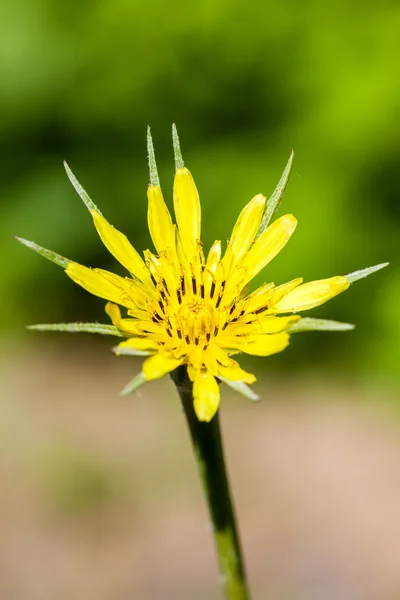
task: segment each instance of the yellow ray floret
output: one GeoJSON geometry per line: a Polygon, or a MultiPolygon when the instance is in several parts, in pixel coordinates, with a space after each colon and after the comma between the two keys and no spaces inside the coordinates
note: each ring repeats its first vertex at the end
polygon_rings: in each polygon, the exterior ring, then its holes
{"type": "Polygon", "coordinates": [[[191,173],[185,168],[181,168],[176,171],[173,190],[174,208],[177,225],[183,253],[193,262],[196,254],[197,245],[200,239],[201,229],[201,215],[199,195],[191,173]]]}
{"type": "Polygon", "coordinates": [[[301,311],[310,309],[322,304],[347,289],[350,284],[349,280],[345,277],[336,276],[329,279],[325,279],[300,285],[287,293],[274,305],[274,309],[279,313],[301,311]]]}
{"type": "Polygon", "coordinates": [[[215,377],[205,370],[203,370],[197,374],[193,384],[193,393],[194,409],[199,420],[209,422],[215,414],[219,406],[220,398],[220,389],[215,377]]]}
{"type": "MultiPolygon", "coordinates": [[[[306,283],[300,277],[277,287],[272,283],[265,283],[251,293],[247,292],[248,284],[286,245],[297,225],[296,219],[289,213],[270,223],[283,194],[290,172],[293,155],[275,192],[268,201],[262,194],[256,195],[242,210],[235,224],[224,255],[221,241],[215,241],[205,258],[201,242],[201,210],[199,196],[193,177],[184,164],[175,128],[173,134],[176,168],[173,192],[173,200],[176,225],[166,204],[160,187],[151,136],[148,135],[150,182],[148,189],[148,225],[157,255],[146,249],[143,259],[124,235],[110,225],[66,166],[68,176],[90,212],[101,240],[110,252],[131,275],[125,278],[104,270],[88,268],[25,240],[18,240],[64,268],[68,276],[87,291],[108,301],[106,311],[114,326],[107,326],[126,339],[114,349],[116,354],[149,355],[144,362],[141,373],[123,390],[124,394],[132,392],[144,382],[159,378],[184,364],[193,385],[194,410],[201,421],[210,421],[218,409],[220,398],[219,379],[251,397],[256,397],[246,386],[255,382],[254,375],[243,370],[231,356],[241,352],[259,356],[266,356],[280,352],[288,346],[291,332],[312,329],[348,330],[351,325],[304,318],[291,314],[318,306],[347,289],[350,283],[386,265],[332,278],[306,283]],[[126,310],[121,317],[120,306],[126,310]]],[[[94,324],[83,324],[85,331],[109,331],[94,324]]],[[[76,324],[72,327],[63,326],[63,330],[78,331],[76,324]]],[[[52,326],[45,326],[37,326],[43,330],[52,326]]]]}
{"type": "Polygon", "coordinates": [[[168,249],[173,253],[175,250],[175,230],[170,213],[165,203],[160,187],[158,186],[149,185],[147,192],[148,202],[148,224],[151,237],[158,254],[168,249]]]}

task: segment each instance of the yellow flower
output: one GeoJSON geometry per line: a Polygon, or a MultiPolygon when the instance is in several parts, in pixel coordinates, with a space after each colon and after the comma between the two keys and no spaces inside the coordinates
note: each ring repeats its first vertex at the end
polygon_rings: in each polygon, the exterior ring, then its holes
{"type": "MultiPolygon", "coordinates": [[[[124,391],[131,391],[143,382],[159,378],[184,364],[193,385],[194,407],[199,420],[210,421],[218,409],[220,397],[219,379],[246,393],[255,376],[243,370],[231,356],[241,352],[259,356],[268,356],[283,350],[289,344],[289,332],[309,328],[350,329],[352,325],[342,324],[323,326],[323,321],[302,325],[300,316],[293,314],[320,305],[348,288],[351,280],[347,275],[306,283],[299,278],[278,286],[268,282],[249,294],[247,289],[251,281],[286,245],[297,225],[296,219],[289,213],[268,224],[285,188],[290,171],[292,158],[270,203],[261,193],[257,195],[241,210],[224,254],[220,241],[215,241],[205,257],[201,241],[201,209],[198,191],[191,173],[184,165],[175,128],[173,132],[176,166],[173,193],[175,224],[167,207],[159,183],[150,133],[148,137],[149,145],[150,183],[148,190],[148,225],[156,252],[145,250],[143,259],[124,235],[109,224],[66,166],[69,177],[91,213],[95,227],[104,245],[131,275],[125,278],[97,268],[91,269],[57,255],[25,240],[21,241],[64,267],[68,276],[87,291],[108,301],[106,309],[114,327],[108,330],[105,325],[100,333],[113,333],[127,338],[115,348],[116,354],[149,355],[143,365],[142,372],[124,391]],[[125,314],[121,316],[120,306],[125,314]]],[[[66,325],[57,328],[69,330],[90,330],[89,326],[70,328],[66,325]]]]}

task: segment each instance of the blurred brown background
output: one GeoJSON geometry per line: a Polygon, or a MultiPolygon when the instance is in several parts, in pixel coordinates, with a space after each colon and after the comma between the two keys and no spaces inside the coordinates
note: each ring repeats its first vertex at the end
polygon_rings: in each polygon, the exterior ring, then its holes
{"type": "Polygon", "coordinates": [[[164,2],[20,0],[1,4],[0,39],[0,203],[1,296],[0,407],[0,600],[101,599],[218,599],[216,569],[205,509],[183,418],[173,386],[167,379],[147,385],[134,397],[122,400],[117,393],[141,367],[136,361],[110,355],[111,339],[26,332],[26,323],[85,320],[106,322],[103,302],[79,289],[55,266],[15,243],[12,234],[26,237],[84,264],[116,269],[100,242],[87,212],[62,171],[64,157],[109,220],[126,233],[139,250],[151,246],[146,226],[146,125],[151,124],[163,190],[170,203],[173,173],[171,122],[177,123],[186,162],[196,178],[202,200],[205,249],[216,239],[226,239],[241,207],[258,192],[271,193],[294,146],[295,165],[282,210],[295,214],[300,224],[290,244],[257,280],[280,283],[300,275],[307,280],[341,274],[389,260],[391,267],[352,286],[346,293],[309,315],[357,323],[356,331],[342,334],[297,334],[284,354],[242,363],[257,374],[262,403],[254,404],[223,390],[222,416],[228,460],[254,600],[397,600],[400,596],[399,317],[399,134],[400,84],[398,75],[400,10],[399,2],[249,2],[164,2]]]}

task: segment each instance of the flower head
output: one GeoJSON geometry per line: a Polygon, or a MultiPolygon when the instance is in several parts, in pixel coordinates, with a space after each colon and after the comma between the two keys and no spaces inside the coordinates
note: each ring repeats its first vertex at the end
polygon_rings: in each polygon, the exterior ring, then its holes
{"type": "Polygon", "coordinates": [[[145,250],[143,259],[124,235],[108,223],[66,165],[67,174],[89,210],[100,238],[106,247],[130,274],[125,278],[98,268],[88,268],[25,240],[21,241],[49,259],[64,267],[68,276],[87,291],[108,301],[106,309],[113,326],[91,324],[43,325],[35,328],[94,331],[126,337],[115,349],[116,354],[147,355],[141,373],[124,389],[127,394],[143,382],[158,378],[185,364],[193,386],[194,407],[199,420],[209,421],[218,409],[220,398],[219,379],[250,396],[255,397],[246,385],[255,382],[255,376],[243,370],[233,356],[242,352],[259,356],[267,356],[284,350],[288,344],[291,332],[309,329],[351,329],[351,325],[312,319],[302,319],[297,313],[320,305],[347,289],[352,281],[368,274],[377,268],[368,269],[346,276],[338,276],[306,283],[300,277],[277,287],[274,283],[265,283],[253,292],[248,292],[250,282],[285,246],[298,224],[290,213],[270,222],[283,194],[291,169],[293,154],[276,190],[269,200],[261,194],[257,195],[241,210],[224,253],[220,241],[216,240],[205,256],[201,241],[201,209],[199,195],[191,173],[184,165],[176,131],[173,127],[176,168],[173,191],[175,225],[164,200],[159,182],[150,131],[148,137],[150,180],[148,191],[148,225],[156,252],[145,250]]]}

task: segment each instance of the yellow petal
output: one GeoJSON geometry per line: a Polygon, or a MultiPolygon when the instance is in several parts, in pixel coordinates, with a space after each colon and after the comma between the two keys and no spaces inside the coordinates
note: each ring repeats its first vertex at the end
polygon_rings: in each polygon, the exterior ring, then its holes
{"type": "Polygon", "coordinates": [[[147,283],[152,287],[150,276],[143,260],[128,240],[125,235],[120,232],[111,225],[108,222],[100,213],[93,211],[91,213],[93,218],[94,224],[103,243],[109,251],[126,269],[136,277],[145,283],[147,283]]]}
{"type": "Polygon", "coordinates": [[[232,255],[233,264],[237,263],[248,250],[254,240],[254,238],[259,228],[265,205],[266,198],[262,194],[258,194],[247,204],[241,212],[237,220],[233,230],[229,245],[232,255]]]}
{"type": "Polygon", "coordinates": [[[175,232],[170,213],[165,203],[160,187],[150,185],[147,190],[148,204],[148,224],[150,233],[155,247],[158,253],[164,251],[168,248],[174,251],[175,247],[175,232]]]}
{"type": "Polygon", "coordinates": [[[195,379],[199,371],[200,370],[196,368],[189,364],[187,367],[187,371],[189,378],[191,382],[194,382],[195,379]]]}
{"type": "MultiPolygon", "coordinates": [[[[70,261],[65,271],[68,276],[76,283],[92,294],[105,299],[128,307],[133,304],[127,296],[125,280],[121,278],[118,280],[121,285],[117,285],[115,279],[113,282],[106,278],[102,273],[97,270],[91,269],[77,263],[70,261]]],[[[113,276],[116,278],[119,276],[113,276]]]]}
{"type": "Polygon", "coordinates": [[[118,328],[118,325],[121,319],[121,313],[119,307],[115,304],[109,301],[105,307],[105,311],[110,318],[112,322],[112,324],[118,328]]]}
{"type": "Polygon", "coordinates": [[[130,338],[122,342],[116,347],[115,352],[116,355],[123,354],[123,349],[132,349],[142,351],[155,351],[159,349],[159,345],[153,340],[149,338],[130,338]],[[121,350],[121,352],[118,351],[121,350]]]}
{"type": "Polygon", "coordinates": [[[304,284],[297,287],[288,293],[280,300],[276,303],[275,308],[278,312],[286,312],[306,310],[322,304],[348,288],[350,284],[347,278],[342,276],[332,277],[332,278],[315,281],[304,284]]]}
{"type": "Polygon", "coordinates": [[[274,258],[283,248],[296,228],[297,222],[295,218],[291,215],[284,215],[269,226],[259,237],[243,260],[242,265],[247,271],[246,281],[250,280],[274,258]]]}
{"type": "Polygon", "coordinates": [[[199,369],[202,367],[204,360],[204,354],[203,350],[201,346],[191,346],[189,352],[186,348],[186,355],[188,358],[190,365],[195,369],[199,369]]]}
{"type": "Polygon", "coordinates": [[[109,315],[114,326],[118,328],[121,331],[129,335],[140,335],[141,333],[136,324],[136,320],[132,319],[122,319],[119,307],[115,304],[108,302],[105,308],[106,313],[109,315]]]}
{"type": "Polygon", "coordinates": [[[228,367],[232,366],[235,362],[227,354],[217,343],[210,343],[208,350],[212,356],[219,364],[223,366],[228,367]]]}
{"type": "Polygon", "coordinates": [[[205,268],[203,275],[203,279],[205,287],[206,296],[209,296],[213,282],[215,288],[215,275],[220,261],[221,255],[221,241],[217,240],[213,244],[210,249],[207,258],[205,268]]]}
{"type": "Polygon", "coordinates": [[[223,377],[232,381],[241,381],[248,384],[252,384],[256,381],[256,377],[253,374],[249,373],[242,369],[240,367],[236,361],[233,361],[233,365],[230,367],[219,367],[219,375],[223,376],[223,377]]]}
{"type": "MultiPolygon", "coordinates": [[[[299,321],[301,316],[277,317],[269,315],[267,316],[256,316],[252,322],[248,323],[239,321],[235,323],[230,324],[226,330],[227,335],[250,334],[256,334],[260,333],[271,334],[278,333],[287,329],[299,321]]],[[[224,333],[221,336],[221,343],[223,343],[224,337],[224,333]]]]}
{"type": "Polygon", "coordinates": [[[273,282],[268,284],[265,283],[252,293],[246,298],[246,313],[251,313],[267,307],[273,292],[274,286],[273,282]]]}
{"type": "Polygon", "coordinates": [[[181,359],[177,359],[167,355],[162,355],[158,353],[153,356],[149,358],[144,362],[142,370],[146,379],[147,380],[151,380],[156,379],[161,377],[167,373],[172,371],[182,364],[183,361],[181,359]]]}
{"type": "MultiPolygon", "coordinates": [[[[240,298],[242,290],[252,277],[249,273],[247,266],[243,268],[237,265],[231,269],[228,277],[226,280],[226,284],[225,291],[223,297],[223,302],[225,306],[229,306],[234,300],[240,298]]],[[[220,264],[223,273],[225,271],[223,261],[221,261],[220,264]]],[[[221,277],[220,275],[220,280],[225,280],[225,274],[221,277]]]]}
{"type": "MultiPolygon", "coordinates": [[[[284,317],[264,316],[260,316],[259,320],[260,328],[260,332],[270,334],[278,333],[286,330],[299,321],[302,317],[295,315],[297,316],[284,317]]],[[[256,333],[256,331],[253,332],[256,333]]]]}
{"type": "Polygon", "coordinates": [[[254,334],[238,336],[227,336],[222,339],[225,347],[239,350],[252,355],[263,356],[268,356],[280,352],[286,348],[289,343],[289,336],[287,332],[282,332],[274,334],[254,334]]]}
{"type": "MultiPolygon", "coordinates": [[[[152,321],[147,318],[146,320],[135,320],[135,325],[140,335],[151,335],[152,339],[159,341],[164,341],[168,340],[168,338],[164,325],[159,324],[152,321]]],[[[127,319],[122,319],[121,321],[122,327],[131,320],[127,319]]]]}
{"type": "Polygon", "coordinates": [[[186,167],[178,168],[175,175],[173,195],[174,199],[174,209],[183,251],[191,261],[192,255],[197,253],[197,243],[200,239],[201,235],[201,212],[199,196],[197,189],[191,174],[186,167]]]}
{"type": "Polygon", "coordinates": [[[286,283],[276,287],[273,291],[271,295],[270,301],[271,305],[275,304],[285,295],[297,287],[303,282],[303,278],[296,278],[286,283]]]}
{"type": "Polygon", "coordinates": [[[193,391],[194,407],[197,417],[200,421],[210,422],[218,409],[220,401],[220,389],[215,377],[205,370],[200,370],[194,378],[193,391]]]}
{"type": "Polygon", "coordinates": [[[186,254],[186,250],[183,245],[180,233],[177,227],[175,225],[175,245],[178,259],[183,269],[183,271],[189,275],[191,273],[190,264],[192,262],[194,262],[195,256],[194,249],[194,245],[193,243],[191,254],[190,256],[186,254]]]}
{"type": "Polygon", "coordinates": [[[137,319],[145,319],[149,317],[148,312],[144,310],[137,307],[129,307],[128,310],[128,315],[133,317],[137,319]]]}
{"type": "Polygon", "coordinates": [[[151,290],[146,289],[144,285],[137,280],[133,280],[128,278],[123,278],[106,270],[95,268],[93,271],[100,274],[111,283],[124,290],[127,297],[126,304],[135,305],[143,310],[146,310],[148,302],[152,299],[151,290]]]}
{"type": "Polygon", "coordinates": [[[221,255],[221,240],[216,240],[211,247],[207,257],[206,266],[206,271],[210,272],[215,274],[221,255]]]}

